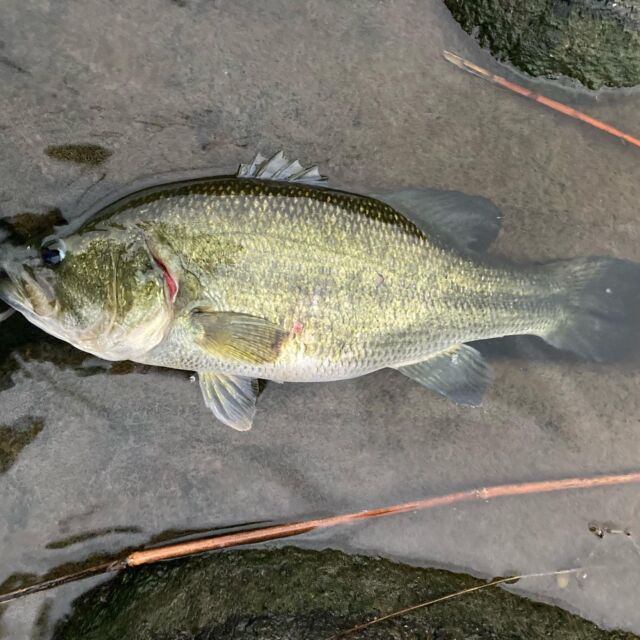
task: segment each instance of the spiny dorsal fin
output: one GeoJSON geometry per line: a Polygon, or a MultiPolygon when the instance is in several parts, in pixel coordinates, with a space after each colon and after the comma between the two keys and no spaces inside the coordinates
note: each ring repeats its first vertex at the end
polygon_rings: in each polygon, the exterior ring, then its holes
{"type": "Polygon", "coordinates": [[[291,162],[287,159],[282,151],[280,151],[268,159],[258,152],[251,163],[240,165],[236,174],[238,177],[285,181],[311,184],[315,184],[326,181],[327,177],[320,174],[317,165],[306,168],[297,160],[291,162]]]}

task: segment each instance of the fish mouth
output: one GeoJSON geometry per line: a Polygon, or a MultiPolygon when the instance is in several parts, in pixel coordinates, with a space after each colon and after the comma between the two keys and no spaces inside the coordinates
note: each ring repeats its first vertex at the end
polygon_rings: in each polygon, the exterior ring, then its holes
{"type": "Polygon", "coordinates": [[[29,265],[34,263],[38,256],[32,249],[2,242],[0,249],[0,300],[21,312],[35,313],[29,298],[29,291],[35,292],[43,288],[48,294],[52,294],[49,285],[39,282],[34,275],[33,270],[29,265]]]}
{"type": "Polygon", "coordinates": [[[0,300],[12,308],[17,308],[18,301],[15,298],[13,285],[7,272],[3,270],[0,270],[0,300]]]}
{"type": "Polygon", "coordinates": [[[17,310],[28,315],[46,318],[54,315],[56,308],[56,299],[55,294],[51,286],[41,274],[34,270],[26,264],[16,268],[5,266],[0,269],[0,299],[17,310]]]}
{"type": "Polygon", "coordinates": [[[25,305],[26,301],[23,299],[19,285],[20,279],[13,269],[9,270],[3,266],[0,269],[0,300],[12,307],[20,311],[27,310],[25,305]]]}

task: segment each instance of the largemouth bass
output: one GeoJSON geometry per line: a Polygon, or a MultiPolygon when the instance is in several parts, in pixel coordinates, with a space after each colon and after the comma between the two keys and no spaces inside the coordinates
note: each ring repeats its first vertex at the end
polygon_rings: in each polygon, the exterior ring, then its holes
{"type": "Polygon", "coordinates": [[[232,176],[217,176],[155,186],[118,199],[87,220],[58,228],[37,252],[4,250],[0,255],[0,297],[37,326],[83,350],[109,360],[130,359],[141,363],[197,371],[205,402],[219,420],[239,430],[249,429],[255,417],[259,378],[283,382],[349,379],[388,367],[457,402],[478,405],[491,378],[490,367],[469,341],[519,334],[534,334],[555,346],[599,362],[620,356],[628,348],[640,318],[640,265],[624,260],[596,257],[525,266],[506,264],[483,253],[500,230],[500,212],[486,199],[445,191],[407,190],[385,195],[358,195],[326,187],[316,167],[306,169],[278,154],[268,160],[259,155],[232,176]]]}

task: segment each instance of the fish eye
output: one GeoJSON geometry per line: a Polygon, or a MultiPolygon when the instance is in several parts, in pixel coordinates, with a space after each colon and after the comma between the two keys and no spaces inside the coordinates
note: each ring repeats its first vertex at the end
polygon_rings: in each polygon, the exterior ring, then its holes
{"type": "Polygon", "coordinates": [[[41,255],[43,263],[48,266],[56,266],[64,259],[66,251],[65,250],[65,245],[61,240],[48,243],[41,248],[41,255]]]}

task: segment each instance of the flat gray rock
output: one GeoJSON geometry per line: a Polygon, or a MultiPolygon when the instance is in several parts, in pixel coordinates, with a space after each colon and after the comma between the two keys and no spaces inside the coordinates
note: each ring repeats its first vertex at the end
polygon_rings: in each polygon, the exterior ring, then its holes
{"type": "MultiPolygon", "coordinates": [[[[321,3],[292,1],[126,0],[114,4],[97,0],[3,0],[0,12],[0,211],[3,216],[60,209],[69,218],[140,177],[184,170],[232,171],[259,150],[268,153],[282,148],[308,165],[317,162],[336,184],[369,191],[425,185],[487,196],[504,210],[504,227],[495,250],[524,261],[603,253],[640,261],[638,150],[461,72],[441,58],[445,47],[486,67],[493,63],[460,28],[439,1],[321,3]]],[[[108,366],[41,337],[15,318],[0,325],[1,367],[12,369],[0,395],[0,434],[16,431],[0,480],[0,584],[16,584],[23,573],[40,575],[65,564],[143,544],[163,532],[351,511],[491,484],[637,470],[640,447],[640,378],[637,367],[597,366],[550,355],[534,341],[516,340],[486,354],[497,375],[481,409],[457,407],[391,370],[339,384],[269,385],[261,398],[254,430],[239,434],[215,422],[185,372],[108,366]]],[[[563,606],[602,625],[640,633],[640,500],[637,486],[503,499],[411,514],[305,535],[298,544],[360,551],[422,565],[454,568],[483,577],[584,566],[579,577],[559,584],[554,577],[521,581],[517,590],[563,606]],[[593,521],[631,530],[632,535],[607,534],[601,540],[588,530],[593,521]]],[[[40,638],[75,597],[96,582],[92,580],[21,600],[0,610],[0,638],[40,638]]],[[[640,97],[605,94],[597,100],[539,84],[535,87],[632,133],[640,133],[640,97]]]]}

